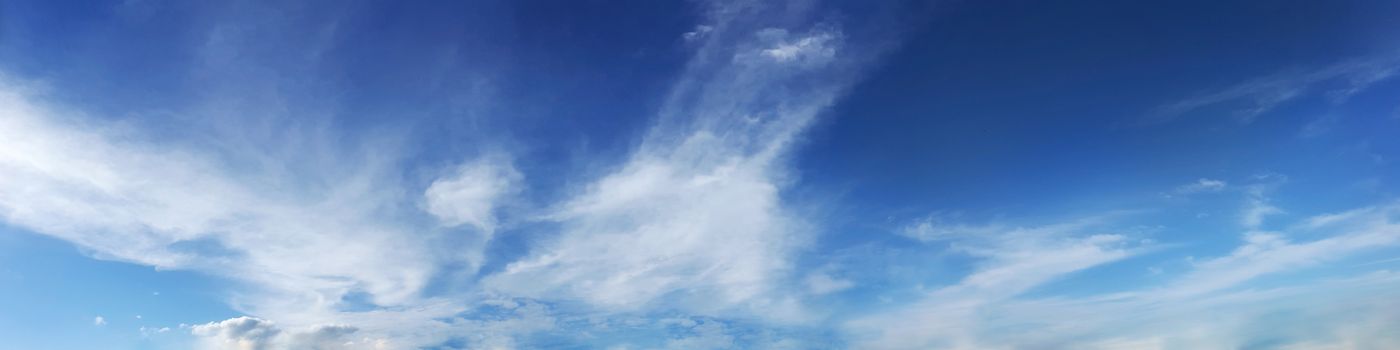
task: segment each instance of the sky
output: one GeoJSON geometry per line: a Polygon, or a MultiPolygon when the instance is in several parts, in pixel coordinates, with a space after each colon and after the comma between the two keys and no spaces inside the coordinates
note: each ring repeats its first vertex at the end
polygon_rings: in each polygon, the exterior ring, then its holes
{"type": "Polygon", "coordinates": [[[542,1],[250,1],[236,2],[19,0],[0,2],[0,348],[268,350],[315,349],[1400,349],[1400,204],[1400,4],[1369,1],[542,1]]]}

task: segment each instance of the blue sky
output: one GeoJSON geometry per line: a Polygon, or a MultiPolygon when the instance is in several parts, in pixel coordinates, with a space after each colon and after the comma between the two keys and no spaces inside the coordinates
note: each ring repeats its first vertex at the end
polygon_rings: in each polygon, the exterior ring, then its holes
{"type": "Polygon", "coordinates": [[[34,349],[1315,349],[1390,349],[1400,345],[1400,221],[1400,35],[1400,5],[1374,2],[1087,1],[1043,2],[604,1],[442,2],[100,2],[8,1],[0,6],[0,337],[7,348],[34,349]]]}

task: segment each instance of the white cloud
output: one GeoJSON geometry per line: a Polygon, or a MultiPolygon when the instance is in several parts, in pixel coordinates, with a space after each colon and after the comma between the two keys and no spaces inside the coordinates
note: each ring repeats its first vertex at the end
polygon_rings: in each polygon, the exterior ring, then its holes
{"type": "Polygon", "coordinates": [[[1283,213],[1283,210],[1273,205],[1267,194],[1286,180],[1284,176],[1273,174],[1255,176],[1256,183],[1249,185],[1245,191],[1245,205],[1241,215],[1241,225],[1250,230],[1257,230],[1263,225],[1266,217],[1283,213]]]}
{"type": "MultiPolygon", "coordinates": [[[[160,269],[192,269],[227,277],[254,286],[230,301],[238,310],[295,326],[322,324],[340,319],[343,297],[362,292],[374,305],[402,308],[428,304],[418,294],[437,267],[466,257],[436,253],[446,247],[435,247],[431,227],[402,219],[396,212],[415,208],[414,199],[402,196],[395,156],[383,153],[385,140],[363,140],[366,146],[342,152],[323,144],[323,131],[296,132],[296,125],[287,126],[287,134],[276,137],[237,135],[224,144],[215,136],[205,145],[153,139],[133,125],[113,124],[35,102],[41,100],[24,87],[6,82],[0,89],[0,157],[0,221],[71,242],[98,257],[155,266],[160,269]],[[267,144],[293,143],[305,152],[290,154],[268,153],[267,144]]],[[[423,326],[418,323],[382,324],[389,328],[423,326]]],[[[450,314],[457,306],[441,310],[450,314]]]]}
{"type": "Polygon", "coordinates": [[[149,337],[170,332],[172,328],[166,327],[147,327],[143,326],[138,329],[142,337],[149,337]]]}
{"type": "Polygon", "coordinates": [[[896,231],[900,235],[925,242],[972,238],[978,236],[992,235],[1006,228],[993,225],[972,225],[954,221],[947,215],[935,213],[918,220],[909,223],[896,231]]]}
{"type": "Polygon", "coordinates": [[[96,316],[93,321],[93,324],[97,326],[103,326],[107,324],[107,322],[104,317],[100,316],[96,316]]]}
{"type": "Polygon", "coordinates": [[[993,234],[963,238],[954,242],[956,249],[982,261],[978,268],[956,284],[931,291],[909,305],[901,305],[896,309],[848,321],[844,327],[853,338],[856,347],[868,349],[903,349],[926,348],[967,349],[989,348],[981,339],[977,329],[984,313],[1032,288],[1081,270],[1131,256],[1135,252],[1126,236],[1117,234],[1088,234],[1103,218],[1093,218],[1062,224],[1027,228],[1003,229],[993,234]]]}
{"type": "Polygon", "coordinates": [[[1191,296],[1232,287],[1260,276],[1288,271],[1346,257],[1356,252],[1400,244],[1400,222],[1393,222],[1392,218],[1400,214],[1400,204],[1360,209],[1342,214],[1324,214],[1304,220],[1312,230],[1332,229],[1341,232],[1325,238],[1303,242],[1293,242],[1282,233],[1248,232],[1244,234],[1244,243],[1226,256],[1199,262],[1195,270],[1179,279],[1170,289],[1160,292],[1167,296],[1180,297],[1191,296]]]}
{"type": "Polygon", "coordinates": [[[486,285],[499,292],[542,298],[578,299],[608,310],[633,310],[661,305],[703,314],[747,312],[769,319],[794,320],[804,317],[790,293],[778,291],[792,269],[791,255],[808,240],[803,222],[783,202],[779,193],[786,184],[784,156],[794,139],[837,95],[850,80],[827,73],[825,69],[837,63],[838,34],[826,27],[792,39],[786,30],[762,29],[751,35],[741,34],[754,29],[717,25],[676,86],[661,111],[660,120],[626,162],[558,206],[549,217],[560,224],[561,236],[534,249],[528,258],[510,264],[503,272],[486,278],[486,285]],[[818,83],[793,83],[819,76],[825,79],[818,83]],[[741,38],[735,43],[720,38],[741,38]]]}
{"type": "Polygon", "coordinates": [[[1224,89],[1199,94],[1177,102],[1161,106],[1142,122],[1150,124],[1168,122],[1190,112],[1211,106],[1236,102],[1245,102],[1248,106],[1234,111],[1233,118],[1242,123],[1247,123],[1287,102],[1312,92],[1325,83],[1340,82],[1344,87],[1328,91],[1328,95],[1336,102],[1341,102],[1377,83],[1393,77],[1400,66],[1400,55],[1392,52],[1342,62],[1312,71],[1282,73],[1255,79],[1224,89]]]}
{"type": "Polygon", "coordinates": [[[1224,190],[1228,185],[1225,181],[1205,178],[1201,178],[1194,182],[1179,186],[1173,190],[1173,193],[1179,195],[1186,195],[1198,193],[1217,192],[1224,190]]]}
{"type": "MultiPolygon", "coordinates": [[[[358,328],[342,325],[327,325],[310,327],[301,331],[287,331],[270,321],[249,317],[238,317],[222,321],[190,326],[190,333],[196,337],[202,349],[213,350],[372,350],[405,349],[409,347],[395,346],[389,339],[361,336],[358,328]]],[[[161,333],[169,330],[169,327],[154,331],[161,333]]]]}
{"type": "Polygon", "coordinates": [[[435,216],[446,226],[471,225],[485,232],[493,232],[496,225],[496,208],[504,197],[519,192],[522,176],[504,156],[494,155],[482,158],[470,163],[460,165],[448,176],[435,180],[424,193],[427,203],[427,211],[435,216]]]}
{"type": "Polygon", "coordinates": [[[710,320],[699,320],[691,323],[687,330],[693,334],[668,340],[664,348],[669,349],[730,349],[735,348],[735,338],[730,333],[725,324],[710,320]]]}
{"type": "MultiPolygon", "coordinates": [[[[547,317],[520,317],[531,321],[465,322],[458,318],[480,295],[423,296],[444,269],[477,270],[484,243],[500,225],[497,209],[521,189],[524,180],[506,155],[470,160],[421,188],[405,170],[404,140],[391,132],[363,137],[342,132],[328,120],[335,104],[283,83],[312,68],[333,34],[318,36],[287,70],[241,59],[259,56],[241,49],[264,29],[225,24],[216,26],[200,51],[199,81],[217,81],[196,94],[208,98],[153,122],[87,116],[46,102],[41,94],[5,80],[0,92],[0,218],[7,224],[68,241],[97,257],[171,269],[195,270],[233,279],[244,286],[230,296],[231,308],[252,316],[195,326],[191,330],[209,343],[238,348],[277,348],[354,328],[358,347],[368,337],[381,347],[416,348],[471,334],[482,347],[510,346],[511,334],[547,326],[547,317]],[[457,226],[473,226],[483,237],[459,243],[457,226]],[[369,311],[345,311],[369,303],[369,311]]],[[[584,302],[610,309],[645,308],[662,299],[679,309],[704,313],[742,311],[773,319],[796,320],[802,313],[790,285],[791,256],[806,243],[809,230],[779,195],[789,182],[784,158],[793,141],[852,81],[841,53],[841,34],[833,26],[791,31],[750,25],[759,15],[724,12],[712,27],[697,27],[695,38],[707,37],[661,109],[656,126],[624,163],[544,211],[544,219],[560,226],[560,233],[532,248],[530,255],[485,280],[491,291],[584,302]]],[[[801,6],[772,6],[783,13],[801,6]]]]}
{"type": "MultiPolygon", "coordinates": [[[[1099,234],[1055,239],[1012,239],[1017,233],[989,243],[964,242],[981,248],[968,250],[986,258],[979,268],[955,285],[936,289],[910,304],[900,305],[848,322],[845,327],[860,349],[1006,349],[1033,348],[1120,349],[1241,348],[1267,340],[1280,348],[1389,348],[1400,345],[1400,339],[1387,330],[1400,325],[1393,294],[1400,285],[1400,274],[1382,270],[1342,279],[1293,279],[1281,287],[1261,288],[1248,283],[1266,276],[1285,275],[1373,251],[1400,246],[1400,204],[1391,203],[1335,214],[1319,215],[1302,220],[1289,231],[1276,233],[1246,232],[1244,243],[1224,256],[1196,261],[1187,272],[1158,285],[1086,295],[1025,297],[1018,294],[1074,271],[1111,262],[1134,253],[1121,236],[1099,234]],[[1279,328],[1292,324],[1308,326],[1279,328]]],[[[1058,228],[1037,230],[1048,233],[1084,232],[1084,225],[1062,225],[1058,228]]]]}
{"type": "Polygon", "coordinates": [[[761,31],[756,35],[771,46],[760,50],[761,55],[777,62],[795,62],[824,63],[834,58],[840,38],[834,33],[825,31],[819,31],[797,38],[791,38],[787,30],[771,28],[761,31]]]}
{"type": "Polygon", "coordinates": [[[709,33],[714,30],[714,26],[704,25],[697,25],[694,30],[682,34],[682,38],[687,41],[694,41],[702,39],[708,36],[709,33]]]}
{"type": "Polygon", "coordinates": [[[855,286],[855,282],[848,279],[842,279],[833,277],[828,274],[819,272],[809,273],[804,282],[809,292],[816,295],[827,294],[837,292],[851,288],[855,286]]]}
{"type": "Polygon", "coordinates": [[[206,349],[251,350],[261,350],[272,349],[274,340],[281,335],[281,330],[268,321],[249,317],[239,317],[223,321],[191,326],[191,334],[204,338],[206,349]]]}

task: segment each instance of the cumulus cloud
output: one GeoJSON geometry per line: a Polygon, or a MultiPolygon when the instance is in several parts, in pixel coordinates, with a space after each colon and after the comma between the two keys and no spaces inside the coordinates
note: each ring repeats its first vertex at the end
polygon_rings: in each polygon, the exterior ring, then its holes
{"type": "Polygon", "coordinates": [[[358,328],[342,325],[333,325],[317,326],[304,331],[285,331],[274,323],[266,320],[244,316],[217,322],[189,326],[191,334],[197,337],[203,349],[214,350],[291,350],[296,349],[319,350],[373,350],[394,349],[387,340],[364,337],[356,337],[358,328]]]}
{"type": "Polygon", "coordinates": [[[435,216],[446,226],[470,225],[486,232],[494,231],[496,224],[495,208],[504,197],[518,192],[523,177],[504,156],[492,155],[459,166],[449,175],[434,181],[424,193],[427,203],[427,211],[435,216]]]}
{"type": "Polygon", "coordinates": [[[262,350],[271,349],[274,339],[281,335],[281,330],[270,322],[261,319],[248,317],[239,317],[223,321],[191,326],[191,334],[205,338],[207,348],[212,349],[247,350],[262,350]]]}

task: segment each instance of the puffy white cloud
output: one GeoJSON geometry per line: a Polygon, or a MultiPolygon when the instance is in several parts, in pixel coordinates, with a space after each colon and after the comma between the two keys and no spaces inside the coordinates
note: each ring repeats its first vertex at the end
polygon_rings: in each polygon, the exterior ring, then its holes
{"type": "Polygon", "coordinates": [[[400,349],[404,347],[393,347],[388,340],[357,336],[358,328],[341,325],[316,326],[304,331],[285,331],[274,323],[266,320],[244,316],[211,323],[189,326],[191,334],[197,337],[203,349],[213,350],[371,350],[400,349]]]}
{"type": "Polygon", "coordinates": [[[494,231],[496,224],[496,208],[505,197],[519,192],[522,176],[505,156],[494,155],[481,158],[475,161],[460,165],[449,175],[434,181],[425,191],[428,212],[434,215],[446,226],[470,225],[488,233],[494,231]]]}
{"type": "Polygon", "coordinates": [[[281,334],[281,330],[268,321],[256,318],[246,317],[239,317],[223,321],[191,326],[191,333],[206,340],[205,344],[208,349],[253,350],[261,350],[272,349],[273,342],[281,334]]]}
{"type": "Polygon", "coordinates": [[[107,322],[104,317],[100,316],[96,316],[93,321],[93,324],[97,326],[103,326],[107,324],[107,322]]]}

